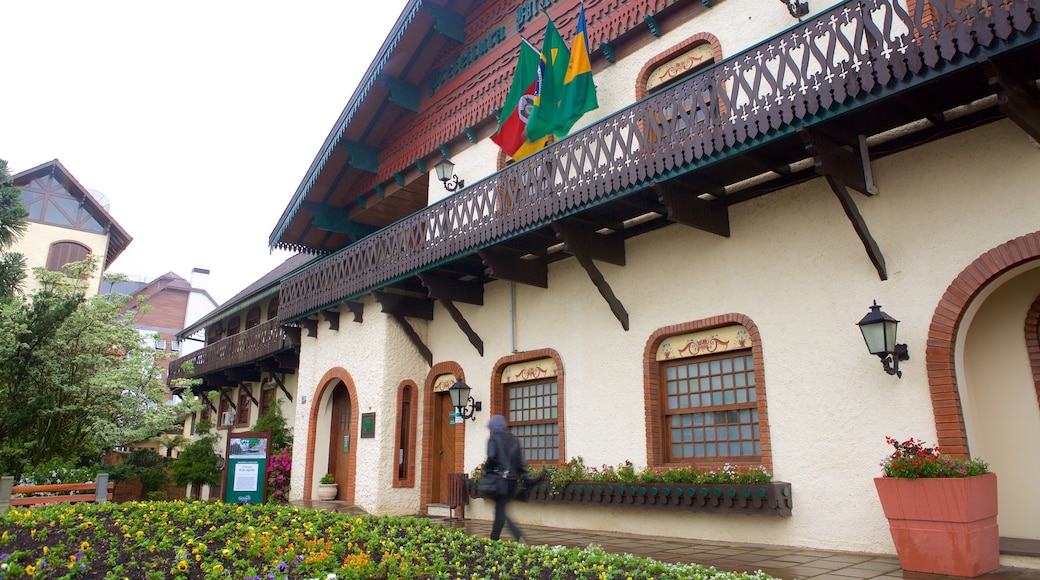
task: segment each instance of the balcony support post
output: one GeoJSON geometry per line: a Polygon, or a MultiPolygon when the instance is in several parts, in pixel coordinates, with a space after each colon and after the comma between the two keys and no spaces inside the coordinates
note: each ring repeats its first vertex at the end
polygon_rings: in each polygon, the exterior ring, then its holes
{"type": "Polygon", "coordinates": [[[293,398],[287,389],[282,378],[278,376],[278,374],[273,372],[268,374],[275,382],[291,404],[293,402],[293,398]]]}
{"type": "Polygon", "coordinates": [[[543,261],[515,259],[506,256],[504,252],[496,250],[492,247],[488,247],[477,252],[483,263],[490,271],[490,276],[499,279],[544,288],[548,287],[547,275],[548,267],[543,261]]]}
{"type": "Polygon", "coordinates": [[[1040,93],[1033,83],[1028,82],[1012,74],[1000,63],[988,57],[980,57],[979,62],[988,79],[989,86],[996,91],[998,100],[998,107],[1003,114],[1013,121],[1036,141],[1040,143],[1040,93]]]}
{"type": "Polygon", "coordinates": [[[867,195],[872,195],[867,186],[867,180],[860,168],[860,159],[854,154],[844,149],[819,133],[800,128],[799,134],[802,138],[807,152],[814,158],[816,172],[825,178],[838,199],[868,254],[882,281],[888,279],[884,256],[848,190],[849,187],[867,195]]]}
{"type": "Polygon", "coordinates": [[[625,265],[624,248],[624,240],[611,238],[591,232],[583,232],[559,222],[553,222],[552,226],[558,236],[564,243],[564,251],[576,257],[579,263],[585,270],[593,283],[597,288],[624,329],[629,331],[629,316],[625,308],[594,263],[593,257],[621,266],[625,265]]]}
{"type": "Polygon", "coordinates": [[[253,404],[259,408],[259,402],[254,396],[252,392],[252,387],[251,383],[247,383],[238,386],[247,396],[253,404]]]}
{"type": "Polygon", "coordinates": [[[423,342],[421,338],[404,316],[410,316],[429,320],[433,319],[432,301],[425,300],[384,292],[372,292],[376,299],[380,303],[382,312],[388,314],[397,321],[409,340],[417,349],[428,365],[432,366],[432,352],[423,342]]]}
{"type": "Polygon", "coordinates": [[[484,345],[482,340],[455,305],[454,300],[476,305],[483,305],[483,284],[462,282],[441,276],[433,275],[426,273],[416,275],[427,289],[429,296],[439,301],[481,356],[483,356],[484,345]]]}
{"type": "Polygon", "coordinates": [[[340,313],[335,310],[328,309],[322,311],[322,315],[326,321],[329,325],[329,329],[335,331],[339,331],[339,325],[340,313]]]}
{"type": "Polygon", "coordinates": [[[730,226],[727,206],[698,198],[690,191],[685,191],[669,182],[652,182],[651,187],[657,193],[658,199],[668,210],[667,219],[677,223],[692,227],[724,237],[730,237],[730,226]]]}

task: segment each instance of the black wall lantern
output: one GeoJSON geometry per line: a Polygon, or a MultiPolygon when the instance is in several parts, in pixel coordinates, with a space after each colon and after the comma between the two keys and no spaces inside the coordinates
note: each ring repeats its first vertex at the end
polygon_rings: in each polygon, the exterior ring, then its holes
{"type": "Polygon", "coordinates": [[[801,20],[801,18],[807,15],[809,11],[809,7],[807,2],[802,2],[798,0],[783,0],[786,4],[790,15],[795,18],[801,20]]]}
{"type": "Polygon", "coordinates": [[[437,177],[443,183],[446,190],[453,192],[464,187],[465,183],[454,174],[454,163],[445,157],[434,167],[437,177]]]}
{"type": "Polygon", "coordinates": [[[869,352],[880,357],[885,371],[889,374],[894,374],[901,379],[902,373],[899,369],[899,362],[909,360],[907,344],[896,344],[897,330],[899,321],[882,311],[875,300],[868,313],[858,323],[869,352]]]}
{"type": "Polygon", "coordinates": [[[475,400],[470,395],[472,388],[459,379],[448,391],[453,405],[456,409],[459,415],[463,420],[470,419],[475,420],[475,412],[481,411],[481,402],[475,400]]]}

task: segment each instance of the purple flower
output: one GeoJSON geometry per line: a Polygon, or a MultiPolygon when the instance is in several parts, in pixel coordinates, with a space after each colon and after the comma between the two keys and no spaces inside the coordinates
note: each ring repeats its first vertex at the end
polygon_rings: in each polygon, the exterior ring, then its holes
{"type": "Polygon", "coordinates": [[[278,570],[281,572],[286,572],[288,569],[288,564],[283,561],[284,562],[279,562],[278,566],[278,570]]]}

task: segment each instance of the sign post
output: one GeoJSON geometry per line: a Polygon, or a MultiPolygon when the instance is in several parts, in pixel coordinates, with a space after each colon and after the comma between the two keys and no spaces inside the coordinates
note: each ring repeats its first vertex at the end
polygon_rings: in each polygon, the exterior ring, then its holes
{"type": "Polygon", "coordinates": [[[225,503],[260,504],[265,500],[266,471],[270,444],[270,432],[240,432],[229,434],[226,455],[227,459],[225,477],[225,503]]]}

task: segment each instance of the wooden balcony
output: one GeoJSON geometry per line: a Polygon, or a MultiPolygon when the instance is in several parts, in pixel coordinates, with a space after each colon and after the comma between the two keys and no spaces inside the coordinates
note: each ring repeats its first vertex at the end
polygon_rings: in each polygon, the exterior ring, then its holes
{"type": "Polygon", "coordinates": [[[240,381],[260,381],[260,371],[281,372],[295,372],[298,365],[301,329],[281,326],[277,320],[271,320],[206,346],[202,349],[172,361],[169,366],[168,380],[203,378],[203,390],[235,385],[240,381]],[[191,372],[182,371],[182,363],[190,363],[193,367],[191,372]]]}
{"type": "MultiPolygon", "coordinates": [[[[845,209],[881,279],[888,278],[884,260],[848,190],[874,194],[869,161],[1007,116],[1034,138],[1040,139],[1040,104],[1036,81],[1040,75],[1040,0],[856,0],[837,5],[683,82],[644,99],[332,255],[282,282],[279,316],[286,324],[362,295],[393,287],[393,293],[376,293],[385,311],[398,316],[432,316],[432,307],[401,309],[401,298],[482,303],[482,285],[495,278],[546,287],[548,262],[573,256],[581,262],[625,329],[628,316],[591,260],[624,264],[624,239],[676,222],[729,237],[728,206],[824,175],[845,209]]],[[[477,348],[479,337],[466,331],[477,348]]]]}

